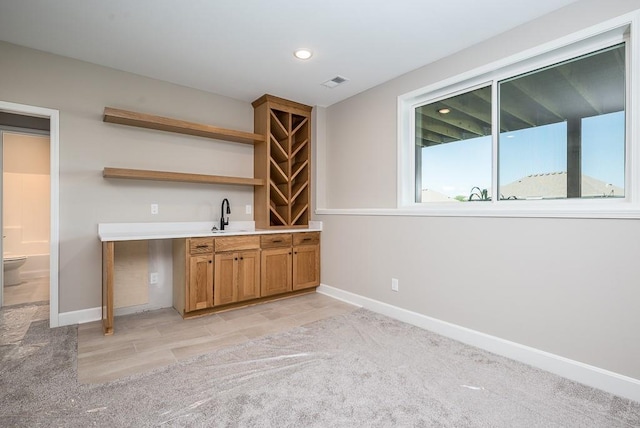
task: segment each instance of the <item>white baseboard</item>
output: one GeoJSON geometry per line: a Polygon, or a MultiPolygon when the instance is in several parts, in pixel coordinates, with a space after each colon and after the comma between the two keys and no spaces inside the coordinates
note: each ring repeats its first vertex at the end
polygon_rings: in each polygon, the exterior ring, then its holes
{"type": "MultiPolygon", "coordinates": [[[[152,305],[147,304],[143,305],[138,305],[119,308],[114,308],[114,316],[119,316],[135,314],[150,311],[162,309],[166,309],[166,306],[152,305]]],[[[167,307],[170,308],[171,306],[167,307]]]]}
{"type": "Polygon", "coordinates": [[[102,319],[102,307],[95,307],[97,308],[92,308],[81,310],[62,313],[59,314],[59,326],[73,325],[91,322],[98,321],[102,319]]]}
{"type": "Polygon", "coordinates": [[[520,344],[413,312],[372,299],[323,284],[316,288],[318,292],[343,301],[390,317],[488,351],[544,370],[589,386],[623,397],[640,402],[640,380],[629,377],[520,344]]]}
{"type": "Polygon", "coordinates": [[[49,277],[49,270],[47,269],[45,270],[41,270],[21,271],[20,274],[20,278],[23,280],[29,280],[47,277],[49,277]]]}

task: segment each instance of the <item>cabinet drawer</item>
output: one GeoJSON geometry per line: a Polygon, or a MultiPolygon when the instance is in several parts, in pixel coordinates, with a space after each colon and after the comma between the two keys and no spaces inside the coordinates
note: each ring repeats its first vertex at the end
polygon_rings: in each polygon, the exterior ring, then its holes
{"type": "Polygon", "coordinates": [[[213,238],[189,238],[188,241],[189,251],[191,255],[196,254],[213,253],[213,246],[214,242],[213,238]]]}
{"type": "Polygon", "coordinates": [[[260,249],[260,236],[230,236],[232,237],[216,238],[215,241],[215,252],[235,251],[254,249],[260,249]]]}
{"type": "Polygon", "coordinates": [[[273,248],[288,247],[292,247],[292,234],[270,234],[268,235],[261,235],[261,248],[264,249],[273,248]]]}
{"type": "Polygon", "coordinates": [[[306,245],[318,245],[320,242],[320,232],[307,232],[303,233],[293,233],[293,246],[306,245]]]}

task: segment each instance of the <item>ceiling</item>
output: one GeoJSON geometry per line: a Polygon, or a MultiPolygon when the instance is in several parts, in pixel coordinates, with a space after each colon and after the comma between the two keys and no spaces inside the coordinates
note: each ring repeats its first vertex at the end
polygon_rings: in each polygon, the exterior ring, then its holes
{"type": "Polygon", "coordinates": [[[310,105],[328,106],[403,74],[430,63],[576,1],[572,0],[323,0],[75,0],[0,0],[0,40],[251,102],[266,92],[310,105]],[[293,57],[293,51],[302,46],[314,51],[311,60],[301,61],[293,57]],[[345,77],[349,81],[331,89],[320,84],[337,76],[345,77]]]}

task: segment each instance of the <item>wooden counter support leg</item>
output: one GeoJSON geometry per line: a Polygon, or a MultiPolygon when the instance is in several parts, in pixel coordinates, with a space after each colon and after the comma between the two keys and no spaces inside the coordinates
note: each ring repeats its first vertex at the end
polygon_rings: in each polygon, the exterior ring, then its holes
{"type": "Polygon", "coordinates": [[[111,335],[115,332],[113,328],[114,322],[114,241],[107,241],[103,243],[102,253],[103,257],[102,267],[103,271],[102,294],[102,312],[103,330],[105,335],[111,335]]]}

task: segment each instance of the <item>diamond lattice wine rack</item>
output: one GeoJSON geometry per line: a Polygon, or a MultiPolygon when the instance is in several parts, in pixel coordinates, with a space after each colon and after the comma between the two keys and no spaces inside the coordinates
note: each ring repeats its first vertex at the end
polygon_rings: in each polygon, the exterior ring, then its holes
{"type": "Polygon", "coordinates": [[[254,196],[256,228],[280,228],[307,227],[310,215],[310,164],[311,144],[310,137],[311,125],[310,121],[311,107],[268,95],[264,96],[253,102],[254,110],[254,132],[265,136],[265,141],[255,145],[254,177],[264,179],[266,184],[255,188],[254,196]]]}

